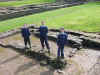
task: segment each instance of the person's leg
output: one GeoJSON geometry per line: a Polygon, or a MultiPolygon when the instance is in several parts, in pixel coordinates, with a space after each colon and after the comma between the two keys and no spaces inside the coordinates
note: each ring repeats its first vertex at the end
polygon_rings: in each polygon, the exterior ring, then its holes
{"type": "Polygon", "coordinates": [[[31,37],[27,38],[28,43],[31,49],[31,45],[30,38],[31,37]]]}
{"type": "Polygon", "coordinates": [[[50,47],[48,42],[48,38],[46,36],[45,41],[45,43],[48,50],[50,53],[50,47]]]}
{"type": "Polygon", "coordinates": [[[40,37],[40,40],[41,44],[43,50],[45,46],[44,43],[44,39],[40,37]]]}
{"type": "Polygon", "coordinates": [[[59,45],[57,53],[57,58],[60,58],[61,49],[59,45]]]}
{"type": "Polygon", "coordinates": [[[64,58],[64,46],[62,46],[61,49],[61,58],[64,58]]]}
{"type": "Polygon", "coordinates": [[[25,49],[27,46],[27,40],[28,39],[24,38],[25,49]]]}

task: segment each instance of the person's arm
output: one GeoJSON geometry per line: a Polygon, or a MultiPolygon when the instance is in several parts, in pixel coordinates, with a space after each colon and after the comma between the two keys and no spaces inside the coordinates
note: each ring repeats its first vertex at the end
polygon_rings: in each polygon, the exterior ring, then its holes
{"type": "Polygon", "coordinates": [[[31,34],[29,28],[28,29],[28,33],[30,37],[31,34]]]}
{"type": "Polygon", "coordinates": [[[48,26],[47,28],[47,34],[48,32],[48,26]]]}
{"type": "Polygon", "coordinates": [[[48,33],[48,27],[45,27],[45,32],[48,33]]]}
{"type": "Polygon", "coordinates": [[[65,44],[68,44],[68,34],[66,34],[66,35],[65,42],[66,40],[65,44]]]}

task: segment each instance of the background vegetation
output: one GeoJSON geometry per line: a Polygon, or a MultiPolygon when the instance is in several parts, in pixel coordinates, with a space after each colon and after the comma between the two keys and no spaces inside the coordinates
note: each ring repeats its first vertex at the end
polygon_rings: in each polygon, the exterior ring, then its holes
{"type": "Polygon", "coordinates": [[[55,2],[57,0],[18,0],[14,1],[4,2],[0,2],[0,6],[21,6],[31,4],[35,4],[48,3],[55,2]]]}
{"type": "Polygon", "coordinates": [[[40,25],[41,20],[45,20],[46,21],[46,25],[50,28],[59,28],[63,26],[64,27],[67,29],[76,30],[90,32],[100,32],[100,2],[96,2],[94,3],[90,3],[82,5],[70,7],[68,8],[64,8],[52,11],[51,11],[40,13],[33,15],[26,16],[18,18],[12,19],[11,19],[4,21],[0,22],[0,32],[6,31],[12,29],[20,27],[25,23],[30,24],[35,24],[40,25]]]}

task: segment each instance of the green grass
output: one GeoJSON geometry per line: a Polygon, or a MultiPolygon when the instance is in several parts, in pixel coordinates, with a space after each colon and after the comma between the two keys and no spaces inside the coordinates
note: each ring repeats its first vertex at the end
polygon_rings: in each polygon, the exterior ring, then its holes
{"type": "Polygon", "coordinates": [[[90,32],[100,32],[100,2],[95,2],[97,3],[90,3],[83,5],[77,6],[66,8],[56,10],[52,11],[45,12],[43,13],[39,13],[34,15],[26,16],[18,18],[8,20],[0,22],[0,32],[6,31],[12,29],[19,27],[21,27],[24,23],[31,24],[33,23],[34,24],[40,25],[40,21],[43,20],[47,21],[46,22],[46,25],[50,28],[59,28],[63,26],[66,29],[76,30],[90,32]]]}
{"type": "Polygon", "coordinates": [[[4,2],[0,2],[0,6],[21,6],[31,4],[35,4],[48,3],[55,2],[55,0],[18,0],[14,1],[4,2]]]}

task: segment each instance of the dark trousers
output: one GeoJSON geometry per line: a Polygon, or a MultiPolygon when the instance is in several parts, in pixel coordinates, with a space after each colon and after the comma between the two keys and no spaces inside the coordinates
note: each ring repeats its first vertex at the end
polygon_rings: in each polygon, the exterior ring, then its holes
{"type": "Polygon", "coordinates": [[[24,43],[26,48],[27,46],[28,43],[31,49],[31,46],[30,37],[26,37],[28,38],[24,38],[24,43]]]}
{"type": "Polygon", "coordinates": [[[45,44],[48,50],[50,49],[48,41],[48,37],[41,37],[40,35],[40,39],[41,43],[43,49],[45,46],[45,44]]]}
{"type": "Polygon", "coordinates": [[[58,46],[58,50],[57,55],[58,57],[62,56],[60,57],[64,58],[64,46],[58,46]]]}

